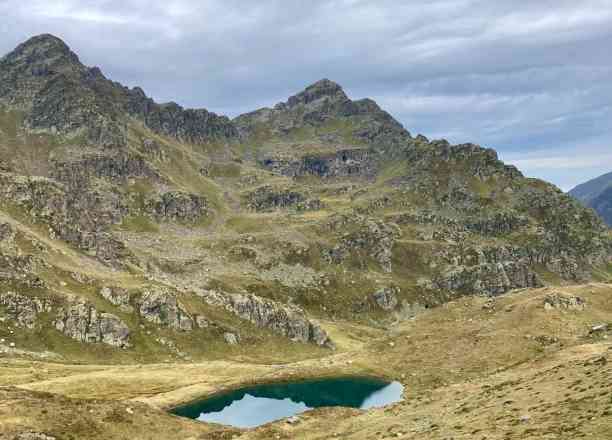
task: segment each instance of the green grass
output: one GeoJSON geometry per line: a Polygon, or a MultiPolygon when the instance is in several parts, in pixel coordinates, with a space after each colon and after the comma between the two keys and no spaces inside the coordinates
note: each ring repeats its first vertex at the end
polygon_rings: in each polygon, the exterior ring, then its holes
{"type": "Polygon", "coordinates": [[[239,178],[241,175],[241,168],[239,164],[233,163],[212,163],[209,168],[209,177],[214,178],[220,177],[229,178],[239,178]]]}
{"type": "Polygon", "coordinates": [[[159,233],[160,231],[159,225],[149,218],[143,215],[136,216],[129,216],[123,219],[123,221],[119,227],[121,229],[127,231],[133,232],[154,233],[159,233]]]}
{"type": "Polygon", "coordinates": [[[243,214],[244,215],[235,216],[228,218],[225,223],[226,227],[240,234],[264,232],[268,232],[272,226],[276,223],[273,215],[243,214]]]}
{"type": "Polygon", "coordinates": [[[559,275],[552,272],[547,269],[544,265],[539,264],[535,266],[535,271],[540,277],[545,284],[550,285],[559,285],[563,283],[563,279],[559,275]]]}
{"type": "Polygon", "coordinates": [[[382,186],[386,184],[389,180],[406,175],[410,168],[408,162],[405,160],[399,160],[383,167],[376,177],[376,186],[382,186]]]}

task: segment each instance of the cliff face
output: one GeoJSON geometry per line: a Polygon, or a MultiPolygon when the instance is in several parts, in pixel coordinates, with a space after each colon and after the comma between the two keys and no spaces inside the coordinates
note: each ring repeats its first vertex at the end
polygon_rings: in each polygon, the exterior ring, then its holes
{"type": "Polygon", "coordinates": [[[455,145],[412,135],[371,99],[351,100],[337,83],[321,80],[280,104],[231,119],[203,110],[186,110],[174,103],[158,105],[139,88],[129,89],[105,78],[99,69],[84,66],[66,44],[51,35],[33,37],[0,60],[0,282],[0,312],[32,329],[87,345],[119,347],[131,356],[168,356],[185,358],[230,344],[254,346],[283,338],[285,344],[304,343],[318,350],[335,344],[317,318],[385,324],[463,295],[497,296],[518,288],[610,278],[609,265],[612,248],[608,230],[594,212],[548,183],[524,177],[517,169],[500,161],[495,151],[472,144],[455,145]]]}

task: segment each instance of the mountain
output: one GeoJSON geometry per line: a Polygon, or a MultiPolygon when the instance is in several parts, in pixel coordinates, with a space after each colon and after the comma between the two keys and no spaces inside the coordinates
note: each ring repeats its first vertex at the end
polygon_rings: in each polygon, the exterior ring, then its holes
{"type": "Polygon", "coordinates": [[[127,144],[126,118],[132,117],[140,120],[154,132],[171,136],[186,142],[198,143],[213,138],[225,139],[236,136],[235,129],[227,118],[218,116],[205,110],[186,110],[174,103],[160,105],[155,103],[139,88],[129,89],[107,79],[97,67],[89,68],[83,65],[66,44],[54,36],[45,34],[28,40],[0,60],[0,103],[28,112],[25,126],[34,131],[57,133],[72,137],[83,133],[89,142],[102,146],[118,146],[127,144]]]}
{"type": "Polygon", "coordinates": [[[608,225],[612,226],[612,173],[608,173],[577,186],[568,193],[581,201],[587,206],[593,208],[604,220],[608,225]]]}
{"type": "MultiPolygon", "coordinates": [[[[61,39],[43,34],[25,42],[0,60],[0,349],[6,356],[51,363],[174,365],[178,373],[186,365],[199,365],[182,377],[154,374],[120,387],[117,396],[138,385],[139,394],[153,396],[173,389],[164,376],[201,390],[186,378],[217,377],[233,360],[242,366],[241,381],[248,381],[275,365],[292,365],[285,371],[319,371],[319,362],[359,374],[374,374],[366,362],[346,363],[361,350],[380,369],[422,366],[423,383],[442,385],[437,363],[402,362],[419,348],[384,357],[380,352],[398,324],[408,339],[415,318],[426,320],[433,335],[438,324],[452,322],[445,336],[432,336],[445,348],[457,325],[467,340],[475,334],[468,317],[454,308],[463,301],[478,304],[468,313],[487,314],[499,296],[522,288],[536,299],[509,305],[513,321],[499,313],[499,339],[513,342],[482,350],[477,359],[465,360],[475,372],[489,365],[506,366],[517,355],[525,362],[545,349],[513,334],[510,328],[538,329],[544,286],[557,311],[582,304],[575,294],[559,299],[554,292],[566,285],[611,280],[612,239],[608,228],[594,212],[549,183],[524,177],[519,170],[500,161],[494,150],[469,143],[457,145],[412,134],[371,99],[352,100],[338,83],[323,78],[283,102],[230,119],[204,109],[185,109],[175,103],[157,104],[138,87],[130,89],[105,77],[99,68],[85,66],[61,39]],[[202,372],[209,361],[217,367],[202,372]]],[[[581,318],[562,314],[559,322],[568,323],[568,341],[577,345],[581,318]]],[[[0,390],[10,398],[34,403],[45,397],[28,390],[0,390]]],[[[100,420],[122,421],[127,410],[113,402],[100,420]]],[[[589,317],[607,316],[604,301],[593,294],[589,317]]],[[[70,398],[87,397],[74,391],[70,398]]]]}
{"type": "MultiPolygon", "coordinates": [[[[35,284],[42,294],[51,296],[60,311],[53,324],[66,335],[82,341],[89,339],[59,321],[74,311],[74,301],[86,301],[83,313],[96,305],[111,315],[116,333],[139,334],[129,323],[142,319],[182,330],[194,330],[198,318],[228,310],[226,330],[244,321],[294,339],[332,346],[327,334],[310,316],[362,321],[388,310],[434,306],[462,294],[498,295],[517,288],[533,287],[555,282],[588,280],[610,261],[610,242],[607,227],[589,210],[548,183],[526,178],[515,168],[501,163],[494,151],[471,144],[452,146],[444,140],[431,141],[421,135],[414,137],[371,99],[351,100],[339,85],[325,78],[279,104],[230,119],[202,109],[192,110],[173,104],[157,104],[138,88],[129,89],[106,78],[98,68],[85,67],[65,43],[49,34],[31,38],[0,60],[2,127],[0,156],[4,171],[0,176],[7,247],[9,290],[20,296],[35,284]],[[51,256],[68,246],[72,249],[70,261],[59,264],[51,256]],[[72,281],[65,286],[57,283],[59,272],[72,281]],[[83,282],[93,293],[83,296],[83,282]]],[[[105,342],[103,331],[93,340],[105,342]]]]}

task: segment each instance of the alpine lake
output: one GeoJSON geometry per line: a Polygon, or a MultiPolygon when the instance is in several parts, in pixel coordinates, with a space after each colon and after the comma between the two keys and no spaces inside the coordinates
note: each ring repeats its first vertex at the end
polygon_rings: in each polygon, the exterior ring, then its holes
{"type": "Polygon", "coordinates": [[[378,379],[359,377],[352,378],[331,378],[259,385],[242,388],[226,392],[173,409],[172,414],[206,422],[233,426],[239,428],[253,428],[270,422],[297,415],[314,408],[339,406],[363,409],[367,409],[385,406],[402,400],[403,386],[398,382],[389,382],[378,379]]]}

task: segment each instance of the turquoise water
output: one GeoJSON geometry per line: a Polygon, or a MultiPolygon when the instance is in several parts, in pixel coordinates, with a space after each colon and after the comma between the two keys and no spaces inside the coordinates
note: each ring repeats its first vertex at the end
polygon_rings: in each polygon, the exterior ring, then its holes
{"type": "Polygon", "coordinates": [[[174,409],[173,414],[206,422],[213,422],[243,428],[250,428],[304,412],[310,409],[321,407],[340,406],[365,409],[384,406],[401,400],[403,388],[399,382],[389,382],[368,378],[342,378],[304,381],[289,383],[262,385],[239,389],[174,409]]]}

